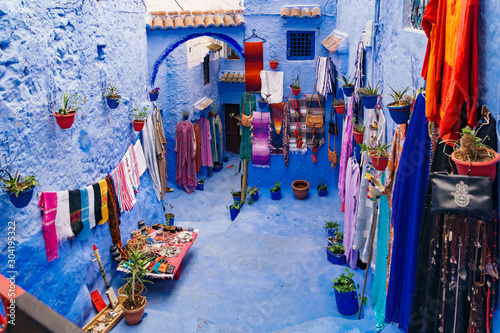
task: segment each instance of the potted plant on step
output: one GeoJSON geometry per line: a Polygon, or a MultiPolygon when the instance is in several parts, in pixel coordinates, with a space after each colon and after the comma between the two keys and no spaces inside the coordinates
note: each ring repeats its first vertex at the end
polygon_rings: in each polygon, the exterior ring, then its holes
{"type": "Polygon", "coordinates": [[[166,208],[169,208],[169,212],[167,213],[165,213],[165,217],[166,221],[165,224],[171,226],[175,225],[174,224],[174,220],[175,216],[172,212],[172,211],[174,207],[173,205],[166,203],[164,203],[164,213],[166,210],[166,208]]]}
{"type": "Polygon", "coordinates": [[[118,92],[116,86],[109,84],[108,84],[106,97],[107,101],[107,105],[108,105],[110,109],[115,109],[119,106],[121,97],[118,92]]]}
{"type": "Polygon", "coordinates": [[[231,194],[233,197],[233,199],[235,203],[238,202],[241,204],[241,191],[237,191],[231,190],[231,194]]]}
{"type": "Polygon", "coordinates": [[[159,92],[160,88],[156,87],[150,91],[149,94],[150,101],[155,101],[157,100],[159,96],[159,92]]]}
{"type": "Polygon", "coordinates": [[[347,97],[351,97],[353,93],[355,88],[353,79],[351,79],[351,76],[346,77],[344,76],[343,75],[341,80],[339,77],[339,80],[343,81],[343,85],[342,88],[345,96],[347,97]]]}
{"type": "Polygon", "coordinates": [[[406,124],[410,117],[410,112],[412,105],[414,99],[410,96],[404,94],[410,89],[407,87],[402,91],[398,90],[394,90],[393,88],[389,86],[393,93],[389,95],[395,101],[387,105],[388,110],[389,109],[391,117],[396,124],[406,124]]]}
{"type": "Polygon", "coordinates": [[[345,110],[345,103],[343,99],[334,99],[334,107],[336,112],[340,115],[344,114],[345,110]]]}
{"type": "Polygon", "coordinates": [[[334,236],[335,231],[336,231],[340,228],[340,224],[337,222],[335,222],[329,221],[325,223],[324,228],[327,232],[328,236],[334,236]]]}
{"type": "Polygon", "coordinates": [[[6,170],[4,171],[8,174],[8,178],[0,178],[4,182],[4,186],[1,186],[0,188],[5,188],[13,205],[17,208],[22,208],[27,206],[31,200],[33,196],[34,187],[37,185],[41,185],[37,181],[34,175],[24,176],[22,179],[22,181],[17,169],[14,177],[6,170]]]}
{"type": "Polygon", "coordinates": [[[249,197],[248,202],[249,205],[252,205],[254,202],[259,200],[259,188],[255,186],[256,187],[250,187],[247,191],[247,196],[249,197]]]}
{"type": "Polygon", "coordinates": [[[65,91],[63,98],[63,106],[58,109],[54,114],[57,123],[61,129],[68,129],[72,126],[77,111],[81,109],[78,105],[81,105],[81,101],[77,94],[69,95],[68,91],[65,91]]]}
{"type": "Polygon", "coordinates": [[[320,197],[328,196],[327,195],[327,184],[324,184],[322,180],[321,182],[317,187],[318,193],[320,197]]]}
{"type": "Polygon", "coordinates": [[[391,142],[382,145],[379,143],[374,144],[376,145],[370,146],[363,144],[360,146],[362,152],[366,152],[371,158],[371,162],[374,168],[378,171],[383,171],[386,169],[388,162],[389,154],[387,151],[391,144],[391,142]]]}
{"type": "Polygon", "coordinates": [[[358,93],[359,92],[361,96],[362,102],[365,108],[369,109],[373,109],[377,105],[378,97],[379,97],[378,92],[378,84],[374,87],[372,87],[368,82],[367,86],[358,89],[358,93]]]}
{"type": "Polygon", "coordinates": [[[500,155],[492,149],[483,143],[484,139],[483,140],[476,136],[476,131],[467,126],[468,127],[463,128],[460,134],[460,139],[455,142],[454,147],[454,151],[451,155],[451,158],[456,165],[459,175],[484,176],[489,176],[493,181],[496,176],[496,164],[500,159],[500,155]]]}
{"type": "Polygon", "coordinates": [[[272,69],[277,69],[279,62],[277,58],[272,58],[274,59],[269,61],[270,67],[272,69]]]}
{"type": "Polygon", "coordinates": [[[358,124],[355,118],[353,118],[352,120],[351,118],[351,123],[353,123],[353,133],[355,141],[360,145],[363,143],[364,136],[365,126],[358,124]]]}
{"type": "Polygon", "coordinates": [[[280,200],[281,198],[281,185],[282,185],[280,181],[277,181],[271,189],[270,188],[271,196],[272,200],[280,200]]]}
{"type": "Polygon", "coordinates": [[[301,90],[299,79],[299,75],[297,75],[296,79],[292,81],[292,84],[290,86],[292,90],[293,95],[297,96],[298,95],[300,94],[300,90],[301,90]]]}
{"type": "Polygon", "coordinates": [[[141,320],[144,314],[145,307],[147,303],[145,297],[136,294],[135,292],[137,284],[142,286],[144,289],[144,282],[154,283],[143,278],[149,272],[145,267],[147,263],[146,257],[149,252],[144,252],[140,253],[138,249],[136,248],[127,250],[128,259],[126,263],[128,270],[129,277],[125,280],[128,280],[124,289],[128,298],[123,303],[123,310],[125,319],[129,326],[137,325],[141,320]]]}
{"type": "Polygon", "coordinates": [[[292,189],[295,196],[298,200],[303,200],[307,197],[309,189],[310,186],[308,181],[303,180],[295,180],[292,184],[292,189]]]}
{"type": "Polygon", "coordinates": [[[202,191],[204,190],[204,179],[201,179],[197,181],[197,188],[195,189],[202,191]]]}
{"type": "Polygon", "coordinates": [[[332,246],[335,243],[342,243],[343,241],[344,235],[342,231],[338,230],[336,230],[333,236],[329,236],[328,239],[328,246],[332,246]]]}
{"type": "Polygon", "coordinates": [[[132,115],[134,118],[133,123],[134,131],[139,132],[143,129],[147,115],[146,110],[147,112],[148,108],[144,106],[143,110],[137,109],[139,108],[134,108],[133,111],[132,115]]]}
{"type": "Polygon", "coordinates": [[[239,214],[241,207],[241,203],[236,201],[231,205],[226,207],[230,209],[230,213],[231,221],[234,221],[238,214],[239,214]]]}
{"type": "Polygon", "coordinates": [[[344,265],[346,262],[346,258],[344,254],[344,248],[343,244],[339,243],[333,243],[331,246],[327,247],[326,251],[327,253],[327,257],[330,262],[337,265],[344,265]]]}
{"type": "MultiPolygon", "coordinates": [[[[333,280],[334,283],[332,287],[335,289],[335,296],[336,300],[337,308],[340,313],[344,315],[352,315],[358,312],[359,308],[356,286],[352,278],[354,277],[354,273],[350,272],[348,267],[345,272],[333,280]]],[[[364,303],[367,300],[363,300],[364,303]]]]}

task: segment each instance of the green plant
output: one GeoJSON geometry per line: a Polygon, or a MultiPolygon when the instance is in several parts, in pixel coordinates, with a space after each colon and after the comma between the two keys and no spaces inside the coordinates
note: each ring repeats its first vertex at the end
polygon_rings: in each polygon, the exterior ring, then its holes
{"type": "Polygon", "coordinates": [[[126,265],[128,271],[127,273],[131,275],[125,279],[127,281],[124,290],[128,297],[124,304],[129,309],[139,308],[143,305],[137,302],[141,299],[136,299],[135,292],[135,287],[137,283],[145,288],[144,282],[151,283],[154,283],[147,280],[143,277],[150,272],[144,267],[147,265],[148,259],[147,258],[148,252],[143,252],[141,253],[139,249],[135,248],[130,248],[127,252],[128,259],[126,265]]]}
{"type": "Polygon", "coordinates": [[[229,206],[226,205],[226,208],[231,209],[235,209],[239,210],[241,208],[241,204],[240,202],[236,202],[231,205],[229,206]]]}
{"type": "Polygon", "coordinates": [[[9,177],[8,179],[4,178],[0,178],[4,183],[5,185],[0,187],[6,189],[17,197],[22,192],[30,189],[37,185],[41,185],[37,181],[34,175],[26,176],[21,180],[21,176],[19,174],[17,169],[14,178],[6,169],[5,171],[9,177]]]}
{"type": "Polygon", "coordinates": [[[346,76],[342,76],[342,78],[337,78],[341,81],[343,81],[343,87],[350,87],[354,86],[354,80],[349,75],[346,79],[346,76]]]}
{"type": "Polygon", "coordinates": [[[359,88],[357,90],[361,95],[365,95],[370,96],[378,95],[378,84],[373,87],[368,83],[365,87],[359,88]]]}
{"type": "Polygon", "coordinates": [[[270,190],[272,192],[277,192],[281,190],[281,187],[282,185],[280,181],[277,181],[274,185],[270,190]]]}
{"type": "Polygon", "coordinates": [[[346,268],[345,273],[343,273],[339,276],[333,280],[334,283],[332,287],[340,293],[345,293],[349,292],[356,291],[356,286],[353,280],[351,279],[354,277],[354,273],[350,272],[349,268],[346,268]]]}
{"type": "Polygon", "coordinates": [[[155,94],[159,94],[159,92],[160,88],[158,87],[156,87],[150,91],[150,93],[155,94]]]}
{"type": "Polygon", "coordinates": [[[468,162],[474,162],[478,161],[485,162],[494,159],[496,155],[492,152],[492,148],[484,144],[484,141],[490,136],[487,136],[483,139],[477,137],[477,131],[474,130],[467,126],[462,129],[459,139],[455,141],[451,140],[446,140],[441,143],[448,143],[453,142],[453,146],[455,153],[455,157],[460,160],[468,162]]]}
{"type": "Polygon", "coordinates": [[[364,133],[365,129],[365,126],[361,125],[357,123],[355,118],[352,118],[351,121],[352,124],[354,124],[353,129],[354,132],[359,133],[364,133]]]}
{"type": "Polygon", "coordinates": [[[298,74],[295,80],[292,80],[292,83],[291,88],[296,89],[300,89],[299,75],[298,74]]]}
{"type": "Polygon", "coordinates": [[[233,197],[237,197],[241,196],[241,191],[235,191],[233,188],[230,192],[233,197]]]}
{"type": "Polygon", "coordinates": [[[118,99],[121,97],[118,92],[117,87],[114,85],[108,84],[107,88],[107,92],[106,96],[107,98],[118,99]]]}
{"type": "Polygon", "coordinates": [[[414,99],[410,96],[405,94],[409,89],[409,87],[407,87],[403,90],[396,90],[389,86],[393,93],[388,95],[393,98],[394,102],[388,105],[397,107],[402,106],[411,105],[414,99]]]}
{"type": "Polygon", "coordinates": [[[252,197],[252,195],[256,194],[259,190],[260,189],[257,186],[253,187],[247,188],[247,193],[246,191],[247,197],[247,202],[249,205],[253,205],[254,201],[252,197]]]}
{"type": "Polygon", "coordinates": [[[334,106],[341,106],[345,105],[345,101],[342,99],[334,99],[334,103],[333,101],[334,106]]]}
{"type": "Polygon", "coordinates": [[[69,96],[69,94],[67,90],[63,95],[63,105],[60,109],[59,107],[57,114],[60,115],[66,115],[77,112],[77,111],[81,109],[80,106],[82,103],[81,99],[80,99],[76,93],[69,96]]]}
{"type": "Polygon", "coordinates": [[[273,57],[271,61],[274,62],[278,62],[278,58],[277,57],[273,57]]]}
{"type": "Polygon", "coordinates": [[[329,221],[325,223],[324,228],[325,230],[330,229],[336,229],[340,228],[340,224],[337,222],[335,222],[329,221]]]}
{"type": "Polygon", "coordinates": [[[344,254],[344,245],[340,243],[334,243],[327,249],[331,252],[337,255],[341,255],[344,254]]]}
{"type": "Polygon", "coordinates": [[[145,121],[146,117],[147,117],[147,113],[145,112],[149,109],[147,107],[143,107],[143,110],[137,109],[139,108],[134,108],[133,111],[135,111],[131,114],[133,115],[135,121],[141,121],[141,122],[145,121]]]}
{"type": "Polygon", "coordinates": [[[336,239],[337,242],[342,241],[344,238],[344,233],[342,231],[338,230],[336,231],[335,231],[334,235],[336,239]]]}
{"type": "Polygon", "coordinates": [[[371,146],[367,145],[364,143],[360,145],[361,151],[363,152],[367,152],[370,156],[379,158],[384,157],[389,157],[389,155],[387,151],[387,149],[391,146],[392,142],[388,142],[385,144],[381,145],[380,143],[376,143],[376,144],[371,146]]]}
{"type": "Polygon", "coordinates": [[[201,179],[197,181],[197,183],[202,184],[204,183],[204,179],[201,179]]]}
{"type": "Polygon", "coordinates": [[[172,210],[173,210],[174,206],[168,203],[164,203],[164,211],[166,211],[166,208],[169,208],[169,210],[168,214],[171,214],[172,210]]]}
{"type": "Polygon", "coordinates": [[[317,187],[318,191],[323,191],[327,190],[327,184],[324,184],[322,180],[321,182],[317,187]]]}

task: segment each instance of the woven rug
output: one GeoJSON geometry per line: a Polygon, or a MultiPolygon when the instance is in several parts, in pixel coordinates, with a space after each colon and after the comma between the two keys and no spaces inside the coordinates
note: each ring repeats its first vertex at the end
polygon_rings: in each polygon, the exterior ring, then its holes
{"type": "Polygon", "coordinates": [[[270,137],[269,139],[270,132],[269,128],[270,118],[270,112],[259,112],[253,111],[253,132],[252,155],[252,161],[254,166],[261,167],[270,167],[270,137]]]}
{"type": "Polygon", "coordinates": [[[246,92],[261,92],[261,81],[260,72],[264,69],[263,62],[263,42],[245,42],[245,76],[246,92]]]}

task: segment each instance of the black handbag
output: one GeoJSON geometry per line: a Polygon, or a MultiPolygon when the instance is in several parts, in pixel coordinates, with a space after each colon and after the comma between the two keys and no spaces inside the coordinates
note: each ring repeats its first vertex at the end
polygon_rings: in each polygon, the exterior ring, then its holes
{"type": "Polygon", "coordinates": [[[489,220],[494,220],[494,215],[492,201],[492,181],[490,177],[469,176],[459,175],[432,174],[429,176],[432,189],[431,213],[455,213],[472,216],[489,220]]]}

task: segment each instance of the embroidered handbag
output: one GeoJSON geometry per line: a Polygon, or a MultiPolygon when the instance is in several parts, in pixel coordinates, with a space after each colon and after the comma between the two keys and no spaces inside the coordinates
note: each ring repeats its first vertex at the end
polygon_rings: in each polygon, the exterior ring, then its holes
{"type": "Polygon", "coordinates": [[[459,175],[432,174],[429,176],[432,189],[431,213],[457,213],[491,220],[495,219],[492,202],[492,181],[490,177],[471,176],[459,175]]]}

